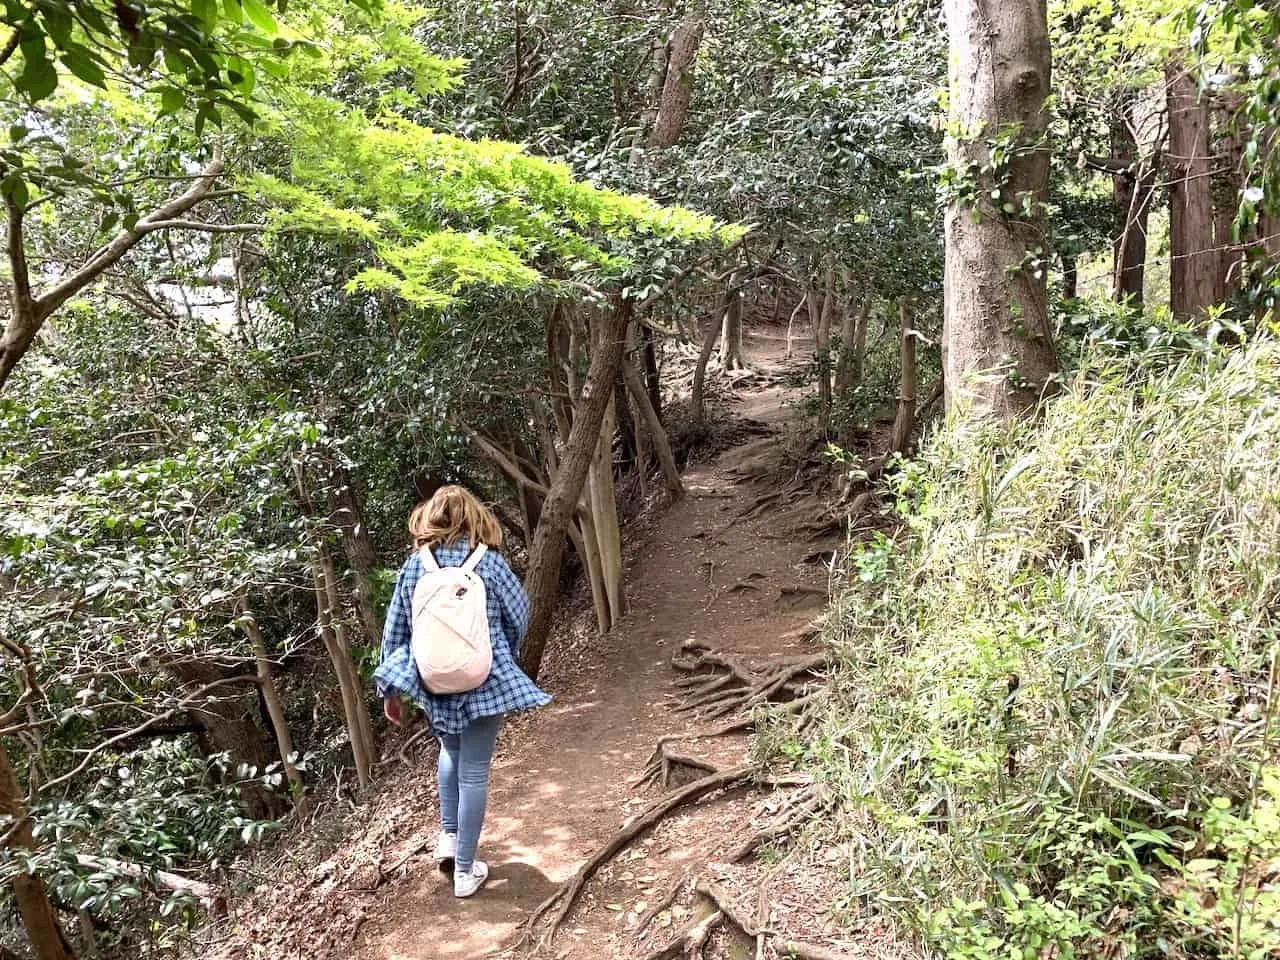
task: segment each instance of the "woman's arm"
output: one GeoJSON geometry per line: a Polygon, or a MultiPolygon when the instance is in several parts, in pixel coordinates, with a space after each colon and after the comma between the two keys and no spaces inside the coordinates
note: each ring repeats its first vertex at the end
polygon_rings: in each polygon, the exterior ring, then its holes
{"type": "Polygon", "coordinates": [[[410,571],[413,560],[412,556],[400,570],[387,612],[381,646],[380,664],[374,674],[375,685],[378,695],[385,698],[397,692],[407,692],[411,689],[413,677],[406,672],[413,670],[411,647],[411,617],[412,591],[410,571]]]}
{"type": "Polygon", "coordinates": [[[504,634],[508,641],[513,657],[518,656],[520,645],[528,628],[530,613],[530,601],[522,585],[503,556],[492,552],[495,561],[492,574],[493,588],[498,598],[502,614],[504,634]]]}

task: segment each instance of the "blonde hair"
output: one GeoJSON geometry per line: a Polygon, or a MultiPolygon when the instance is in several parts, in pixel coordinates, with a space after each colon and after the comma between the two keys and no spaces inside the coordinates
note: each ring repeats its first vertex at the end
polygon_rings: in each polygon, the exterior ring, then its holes
{"type": "Polygon", "coordinates": [[[438,489],[430,500],[420,503],[409,515],[408,526],[416,547],[444,545],[453,545],[465,537],[473,547],[482,543],[491,548],[498,549],[502,546],[502,530],[494,514],[471,493],[462,487],[455,485],[447,485],[438,489]]]}

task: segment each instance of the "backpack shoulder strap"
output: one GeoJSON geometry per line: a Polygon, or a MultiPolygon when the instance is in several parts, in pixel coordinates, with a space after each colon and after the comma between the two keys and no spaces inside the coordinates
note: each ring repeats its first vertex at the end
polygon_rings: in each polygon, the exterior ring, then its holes
{"type": "Polygon", "coordinates": [[[440,567],[430,547],[431,546],[423,546],[419,552],[419,556],[423,565],[425,572],[430,573],[439,571],[440,567]]]}
{"type": "Polygon", "coordinates": [[[462,564],[461,569],[467,573],[474,573],[479,564],[483,559],[488,549],[485,544],[481,543],[477,546],[462,564]]]}

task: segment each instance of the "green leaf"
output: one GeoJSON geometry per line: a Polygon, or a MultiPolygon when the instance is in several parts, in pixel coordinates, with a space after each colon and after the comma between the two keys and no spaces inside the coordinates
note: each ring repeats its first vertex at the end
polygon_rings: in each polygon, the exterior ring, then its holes
{"type": "Polygon", "coordinates": [[[17,206],[25,208],[29,201],[29,190],[23,178],[15,171],[5,178],[0,184],[0,192],[6,197],[12,199],[17,206]]]}
{"type": "Polygon", "coordinates": [[[19,143],[30,133],[29,128],[21,124],[14,124],[9,127],[9,138],[12,143],[19,143]]]}
{"type": "Polygon", "coordinates": [[[200,19],[207,29],[211,30],[216,26],[218,18],[218,10],[216,0],[192,0],[192,12],[200,19]]]}
{"type": "Polygon", "coordinates": [[[70,49],[62,54],[61,60],[71,73],[85,82],[102,89],[106,89],[106,77],[100,66],[96,63],[87,49],[78,46],[70,49]]]}
{"type": "Polygon", "coordinates": [[[223,8],[226,19],[236,24],[243,24],[244,14],[243,8],[239,0],[223,0],[223,8]]]}
{"type": "Polygon", "coordinates": [[[161,116],[177,113],[186,105],[186,95],[181,89],[174,87],[166,87],[161,90],[161,116]]]}
{"type": "Polygon", "coordinates": [[[56,68],[52,62],[46,58],[26,59],[23,70],[16,82],[18,89],[25,93],[34,102],[45,99],[56,90],[58,79],[56,68]]]}
{"type": "Polygon", "coordinates": [[[261,0],[243,0],[243,11],[253,25],[263,32],[269,34],[275,34],[278,28],[276,22],[269,9],[261,0]]]}

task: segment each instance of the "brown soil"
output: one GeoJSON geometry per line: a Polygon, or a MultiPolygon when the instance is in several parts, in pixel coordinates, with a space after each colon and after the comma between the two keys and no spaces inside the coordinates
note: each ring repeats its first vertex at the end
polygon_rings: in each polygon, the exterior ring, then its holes
{"type": "MultiPolygon", "coordinates": [[[[780,510],[751,508],[780,483],[739,479],[743,446],[686,472],[688,495],[639,532],[632,526],[628,576],[630,611],[604,638],[561,637],[543,682],[556,699],[548,708],[509,722],[500,740],[480,854],[491,866],[491,883],[475,898],[459,902],[430,859],[430,842],[437,830],[433,749],[422,749],[408,767],[395,758],[409,731],[387,749],[390,782],[357,811],[353,809],[333,852],[316,852],[274,882],[265,877],[249,902],[241,901],[206,952],[229,957],[357,957],[363,960],[442,960],[511,954],[528,914],[619,828],[663,791],[662,784],[634,787],[660,735],[706,726],[676,709],[671,656],[689,638],[750,663],[816,650],[805,628],[824,608],[828,571],[812,557],[820,545],[779,528],[780,510]]],[[[862,930],[856,942],[843,943],[828,910],[840,886],[841,850],[817,844],[795,852],[778,867],[753,860],[736,867],[719,862],[777,810],[786,793],[740,788],[684,808],[620,853],[590,882],[547,953],[568,960],[645,956],[693,919],[699,907],[688,890],[650,924],[645,939],[635,937],[639,918],[682,878],[709,877],[742,894],[746,912],[757,915],[756,887],[765,879],[773,913],[767,923],[797,939],[817,940],[850,957],[898,955],[881,932],[862,930]]],[[[739,414],[768,425],[770,443],[752,442],[753,457],[770,449],[781,459],[791,439],[782,338],[759,332],[748,340],[748,359],[758,376],[742,381],[735,391],[739,414]]],[[[680,750],[722,766],[742,763],[750,747],[747,736],[681,743],[680,750]]],[[[720,932],[706,955],[745,956],[731,943],[720,932]]]]}

